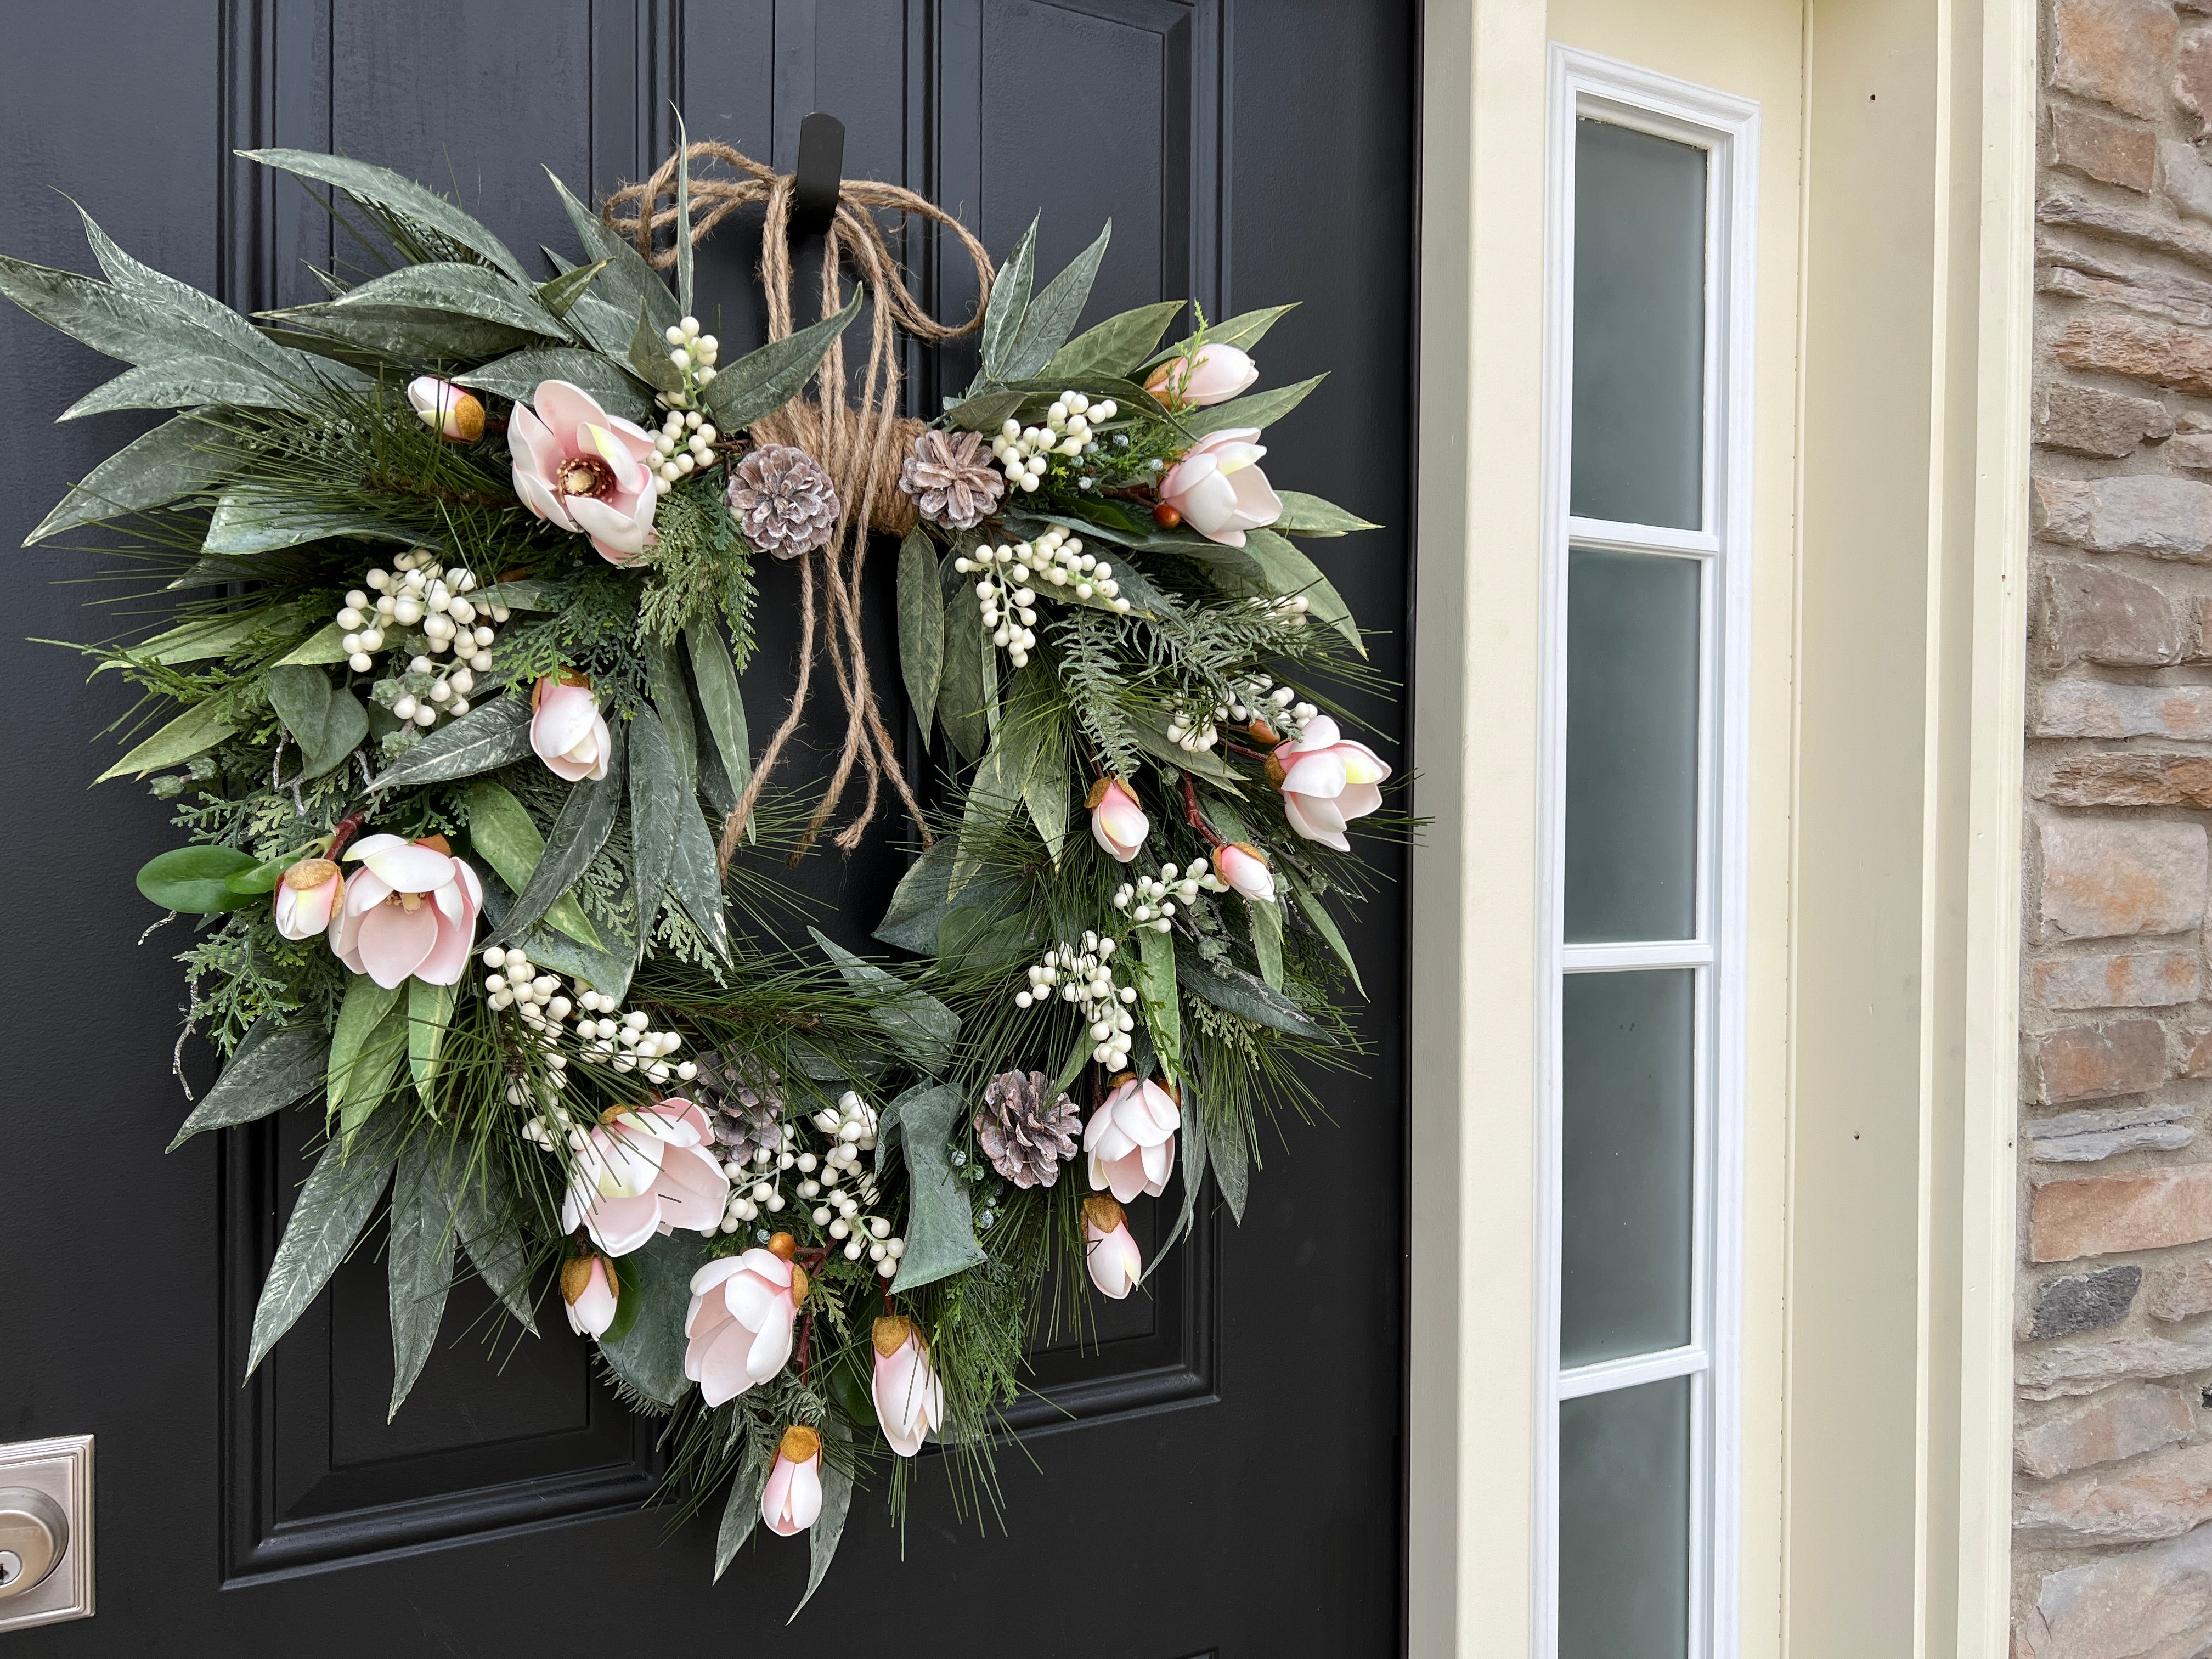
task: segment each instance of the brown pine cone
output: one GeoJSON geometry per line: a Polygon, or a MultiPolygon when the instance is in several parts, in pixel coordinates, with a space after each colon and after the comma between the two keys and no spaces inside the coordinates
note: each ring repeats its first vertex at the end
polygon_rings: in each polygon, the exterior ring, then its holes
{"type": "Polygon", "coordinates": [[[798,558],[827,544],[841,513],[841,504],[831,477],[810,454],[791,445],[764,445],[750,452],[732,470],[726,494],[727,503],[747,540],[757,549],[784,560],[798,558]]]}
{"type": "Polygon", "coordinates": [[[973,528],[994,509],[1005,489],[1006,480],[985,454],[983,434],[969,432],[947,432],[930,428],[916,435],[913,454],[904,460],[899,488],[915,500],[921,515],[941,526],[960,532],[973,528]]]}
{"type": "Polygon", "coordinates": [[[983,1103],[974,1121],[979,1143],[996,1171],[1021,1188],[1054,1186],[1060,1165],[1076,1155],[1080,1120],[1078,1107],[1064,1091],[1048,1102],[1046,1077],[1041,1073],[1008,1072],[994,1078],[986,1086],[983,1103]]]}

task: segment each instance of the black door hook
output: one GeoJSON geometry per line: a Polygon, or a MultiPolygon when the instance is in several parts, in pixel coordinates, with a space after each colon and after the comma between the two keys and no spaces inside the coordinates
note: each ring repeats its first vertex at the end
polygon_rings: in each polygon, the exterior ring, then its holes
{"type": "Polygon", "coordinates": [[[793,238],[825,234],[833,222],[841,187],[845,128],[837,118],[818,112],[806,115],[800,124],[799,149],[789,226],[793,238]]]}

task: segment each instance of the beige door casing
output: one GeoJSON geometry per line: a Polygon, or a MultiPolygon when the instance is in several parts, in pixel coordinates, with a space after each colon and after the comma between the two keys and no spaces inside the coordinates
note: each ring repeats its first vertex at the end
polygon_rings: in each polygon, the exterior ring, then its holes
{"type": "Polygon", "coordinates": [[[1541,617],[1547,74],[1553,40],[1759,101],[1761,113],[1751,647],[1748,905],[1736,1650],[1747,1655],[2004,1654],[2008,1535],[2012,1190],[2034,22],[2025,0],[1789,4],[1755,0],[1431,0],[1425,12],[1421,439],[1413,716],[1417,811],[1433,822],[1414,860],[1411,1615],[1415,1654],[1528,1654],[1541,1559],[1531,1501],[1540,1426],[1535,1348],[1541,617]]]}

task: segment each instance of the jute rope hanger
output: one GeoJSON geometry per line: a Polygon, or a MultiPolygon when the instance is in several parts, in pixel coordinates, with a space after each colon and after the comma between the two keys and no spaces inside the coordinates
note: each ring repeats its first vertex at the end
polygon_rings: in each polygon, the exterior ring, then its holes
{"type": "MultiPolygon", "coordinates": [[[[766,781],[800,720],[810,689],[817,623],[817,580],[827,595],[827,652],[848,714],[844,744],[831,780],[801,839],[802,854],[836,810],[856,769],[864,775],[866,793],[859,815],[833,838],[848,853],[857,846],[878,811],[881,786],[886,778],[928,842],[933,839],[874,695],[861,637],[861,583],[870,531],[903,535],[915,522],[914,502],[897,488],[903,459],[925,422],[899,416],[897,332],[931,344],[963,337],[981,326],[995,273],[987,250],[964,224],[919,194],[875,180],[842,180],[826,231],[820,279],[821,315],[827,319],[843,308],[843,267],[848,259],[872,299],[870,348],[856,406],[848,403],[842,339],[831,345],[815,381],[815,392],[753,424],[756,436],[804,449],[826,469],[837,489],[841,514],[827,544],[800,560],[801,627],[798,679],[792,702],[726,822],[719,851],[726,867],[766,781]],[[975,310],[963,323],[939,323],[914,298],[875,216],[879,210],[947,228],[969,254],[979,283],[975,310]]],[[[614,192],[601,208],[606,224],[631,239],[652,264],[665,270],[677,262],[677,234],[697,246],[730,214],[757,203],[765,207],[760,273],[767,301],[769,339],[784,339],[795,331],[790,238],[797,182],[722,143],[700,140],[682,152],[689,170],[690,224],[678,231],[675,154],[647,179],[614,192]],[[719,163],[734,177],[703,172],[702,163],[719,163]]]]}

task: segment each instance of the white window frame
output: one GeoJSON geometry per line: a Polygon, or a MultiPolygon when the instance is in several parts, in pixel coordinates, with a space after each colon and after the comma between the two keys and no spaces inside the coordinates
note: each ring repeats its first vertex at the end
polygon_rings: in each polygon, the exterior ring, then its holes
{"type": "Polygon", "coordinates": [[[1680,1376],[1691,1376],[1689,1653],[1695,1659],[1732,1659],[1738,1650],[1744,1091],[1745,1088],[1753,405],[1759,106],[1755,102],[1555,43],[1549,47],[1542,531],[1542,605],[1538,887],[1535,1363],[1531,1648],[1534,1659],[1555,1659],[1558,1626],[1559,1420],[1561,1401],[1680,1376]],[[1700,562],[1699,788],[1695,938],[1678,945],[1565,945],[1565,785],[1568,556],[1571,546],[1690,558],[1700,562]],[[1701,531],[1689,532],[1573,518],[1568,510],[1571,423],[1576,121],[1587,115],[1708,151],[1701,531]],[[1563,1370],[1559,1363],[1562,1194],[1562,990],[1566,971],[1695,969],[1692,1340],[1674,1350],[1563,1370]]]}

